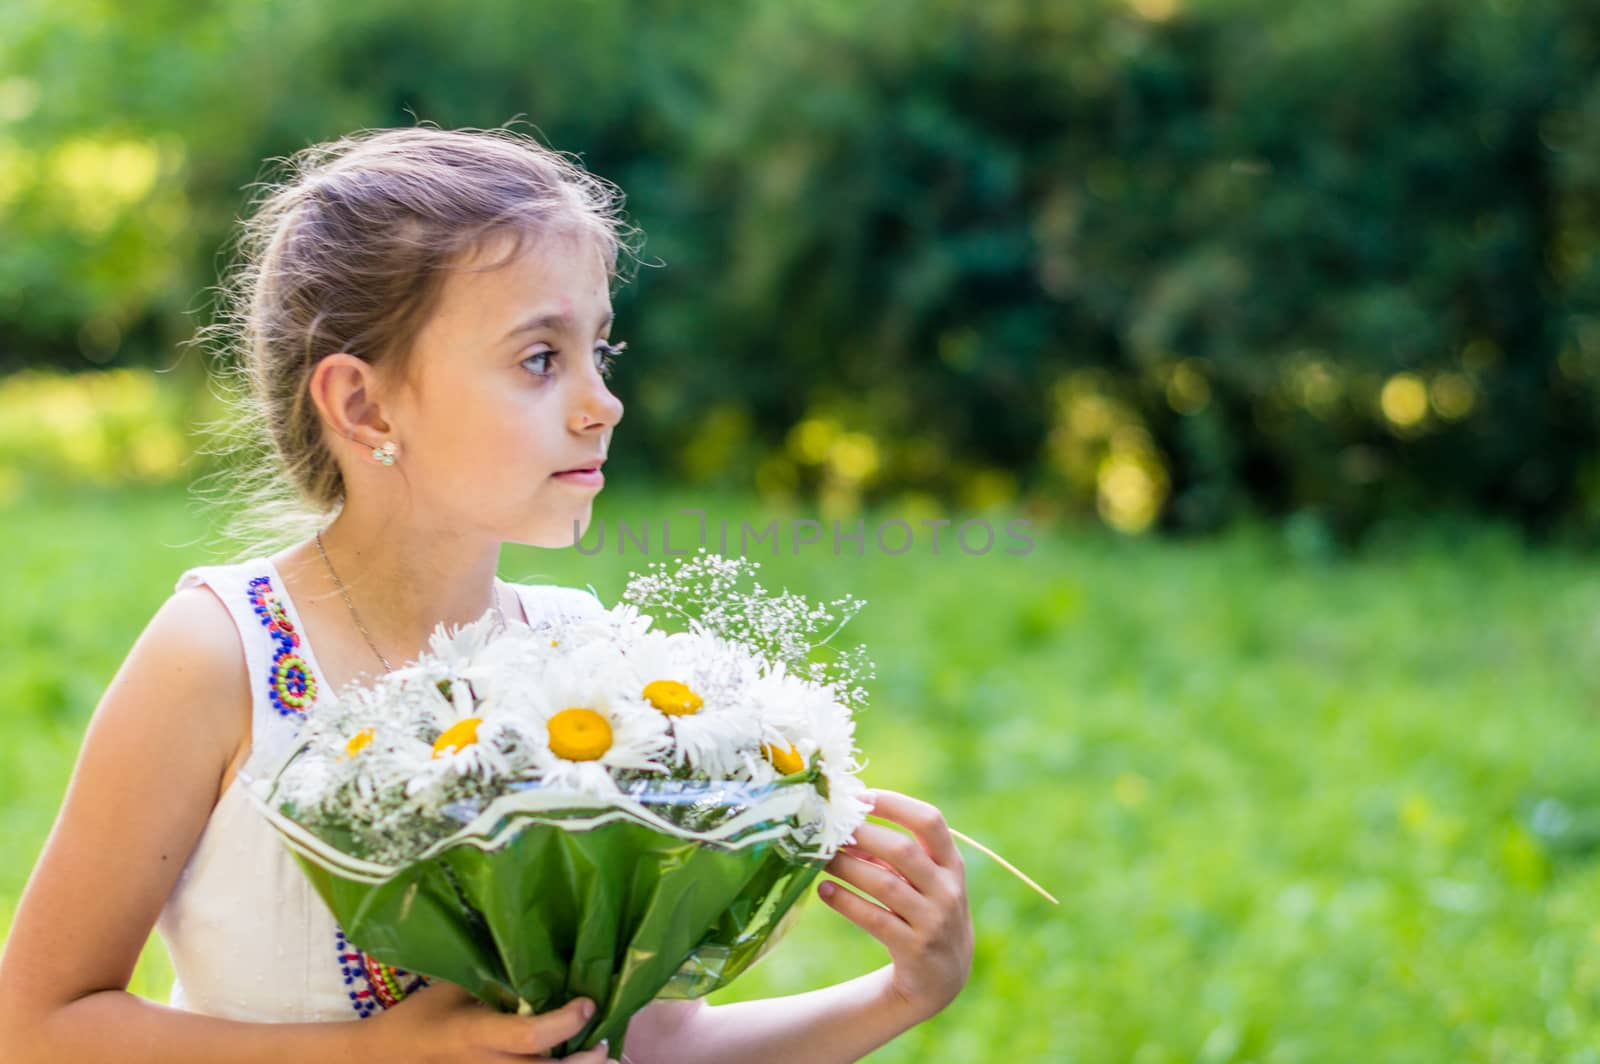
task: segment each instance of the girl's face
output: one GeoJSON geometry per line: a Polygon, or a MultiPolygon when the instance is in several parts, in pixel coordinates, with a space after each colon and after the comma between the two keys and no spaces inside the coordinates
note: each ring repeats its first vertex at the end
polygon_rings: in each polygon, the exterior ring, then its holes
{"type": "MultiPolygon", "coordinates": [[[[580,239],[554,236],[529,242],[522,256],[503,267],[489,272],[451,271],[434,314],[418,335],[405,384],[389,399],[394,438],[400,446],[399,461],[386,474],[403,471],[415,522],[511,542],[553,547],[573,545],[587,527],[604,475],[561,476],[564,471],[599,468],[624,407],[606,385],[609,357],[605,354],[612,318],[607,275],[598,248],[580,239]]],[[[493,260],[503,247],[492,245],[463,265],[471,267],[493,260]]]]}

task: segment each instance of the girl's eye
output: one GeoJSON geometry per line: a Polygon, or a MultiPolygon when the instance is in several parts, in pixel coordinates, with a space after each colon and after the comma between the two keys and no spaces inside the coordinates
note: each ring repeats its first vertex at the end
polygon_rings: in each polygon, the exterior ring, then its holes
{"type": "MultiPolygon", "coordinates": [[[[609,377],[613,363],[627,348],[627,341],[612,344],[602,340],[595,348],[596,362],[602,377],[609,377]]],[[[521,364],[536,376],[545,377],[551,375],[551,364],[559,357],[556,351],[541,351],[533,354],[522,360],[521,364]]]]}
{"type": "Polygon", "coordinates": [[[537,376],[548,376],[550,372],[549,361],[554,359],[556,353],[552,351],[535,352],[523,360],[521,364],[526,367],[537,376]],[[530,364],[538,360],[546,360],[539,369],[530,364]]]}

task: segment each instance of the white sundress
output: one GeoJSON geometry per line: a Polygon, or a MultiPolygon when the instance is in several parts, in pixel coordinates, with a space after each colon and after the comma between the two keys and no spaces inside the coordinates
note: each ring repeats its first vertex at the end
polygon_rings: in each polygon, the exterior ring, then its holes
{"type": "MultiPolygon", "coordinates": [[[[258,1022],[327,1022],[364,1018],[392,1005],[426,982],[422,977],[375,962],[347,941],[333,916],[236,777],[219,799],[155,925],[170,955],[176,976],[168,1005],[221,1018],[258,1022]]],[[[281,576],[268,559],[257,559],[237,564],[199,567],[184,572],[176,587],[208,586],[226,606],[243,644],[252,695],[252,751],[283,747],[298,732],[300,721],[326,687],[292,601],[286,596],[281,576]]],[[[590,616],[604,608],[590,592],[554,585],[514,585],[530,623],[548,617],[590,616]]]]}

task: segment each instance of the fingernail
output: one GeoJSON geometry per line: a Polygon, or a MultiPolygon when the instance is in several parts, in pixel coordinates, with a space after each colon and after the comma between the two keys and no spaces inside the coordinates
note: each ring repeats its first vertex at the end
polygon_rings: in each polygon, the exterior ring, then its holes
{"type": "Polygon", "coordinates": [[[579,1009],[580,1015],[585,1021],[589,1020],[594,1014],[596,1010],[596,1005],[592,1000],[582,999],[579,1009]]]}
{"type": "Polygon", "coordinates": [[[835,885],[831,882],[824,882],[818,886],[819,895],[825,899],[830,898],[836,889],[835,885]]]}

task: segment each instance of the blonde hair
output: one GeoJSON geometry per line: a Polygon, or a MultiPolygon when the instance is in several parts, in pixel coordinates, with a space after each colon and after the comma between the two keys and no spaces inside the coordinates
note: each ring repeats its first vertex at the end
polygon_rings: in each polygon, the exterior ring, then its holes
{"type": "Polygon", "coordinates": [[[403,371],[415,336],[435,308],[449,271],[499,238],[510,238],[504,255],[480,268],[490,270],[515,259],[529,243],[548,235],[576,234],[596,241],[610,277],[617,278],[619,257],[637,254],[631,239],[639,232],[621,219],[622,191],[562,154],[508,128],[447,130],[425,125],[411,128],[364,130],[281,157],[280,177],[250,186],[259,190],[237,233],[235,261],[220,283],[216,322],[200,330],[195,341],[210,347],[228,416],[216,425],[224,467],[196,489],[230,506],[223,534],[248,553],[304,535],[328,520],[344,502],[344,485],[307,387],[313,370],[325,355],[344,350],[388,371],[403,371]]]}

